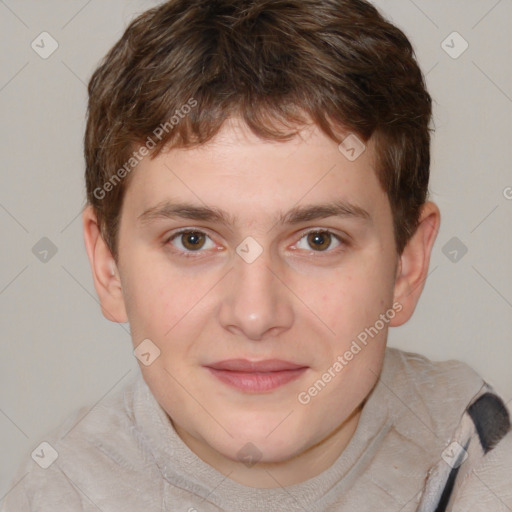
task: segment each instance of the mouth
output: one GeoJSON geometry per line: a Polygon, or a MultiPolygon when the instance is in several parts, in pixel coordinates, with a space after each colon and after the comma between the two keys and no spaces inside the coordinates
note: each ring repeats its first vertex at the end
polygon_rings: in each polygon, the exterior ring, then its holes
{"type": "Polygon", "coordinates": [[[253,362],[243,359],[232,359],[217,362],[205,366],[213,376],[225,384],[238,390],[250,393],[259,393],[271,391],[295,380],[301,376],[308,368],[307,366],[276,359],[253,362]]]}

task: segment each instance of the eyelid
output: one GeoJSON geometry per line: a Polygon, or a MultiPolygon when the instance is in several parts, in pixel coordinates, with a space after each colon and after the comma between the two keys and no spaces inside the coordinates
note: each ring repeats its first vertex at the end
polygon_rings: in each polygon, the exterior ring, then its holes
{"type": "Polygon", "coordinates": [[[328,233],[336,237],[341,240],[352,238],[346,233],[344,231],[343,234],[338,233],[337,231],[331,228],[323,227],[318,226],[318,227],[309,228],[305,228],[305,229],[299,232],[301,238],[306,235],[313,232],[328,233]]]}

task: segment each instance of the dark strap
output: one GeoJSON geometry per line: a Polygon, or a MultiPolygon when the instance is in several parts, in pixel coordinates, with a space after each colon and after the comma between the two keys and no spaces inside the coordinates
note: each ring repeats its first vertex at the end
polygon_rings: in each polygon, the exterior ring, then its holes
{"type": "MultiPolygon", "coordinates": [[[[494,448],[497,444],[511,429],[510,417],[507,408],[501,399],[493,393],[487,392],[481,396],[468,407],[467,411],[471,418],[475,426],[483,450],[485,454],[494,448]]],[[[435,512],[445,512],[454,488],[455,483],[460,466],[452,469],[448,477],[435,512]]]]}
{"type": "Polygon", "coordinates": [[[445,512],[453,490],[455,482],[460,466],[456,467],[458,468],[453,468],[450,473],[447,479],[446,484],[441,495],[439,502],[434,512],[445,512]]]}

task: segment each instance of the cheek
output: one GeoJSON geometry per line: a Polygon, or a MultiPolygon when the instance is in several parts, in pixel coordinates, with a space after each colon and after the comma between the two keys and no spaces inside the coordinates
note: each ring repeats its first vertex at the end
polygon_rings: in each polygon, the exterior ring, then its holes
{"type": "Polygon", "coordinates": [[[153,339],[163,350],[172,341],[173,349],[177,349],[182,339],[184,344],[186,339],[194,336],[201,328],[201,312],[205,296],[215,283],[216,277],[213,273],[206,273],[201,277],[178,268],[173,268],[167,263],[155,259],[149,264],[149,258],[137,258],[145,264],[137,264],[136,260],[126,270],[126,287],[123,283],[123,290],[134,343],[138,340],[146,338],[153,339]]]}
{"type": "MultiPolygon", "coordinates": [[[[314,307],[322,319],[329,327],[333,336],[327,334],[324,338],[325,342],[325,350],[324,357],[329,362],[334,362],[338,355],[343,355],[348,351],[357,352],[356,358],[356,364],[351,363],[345,374],[350,373],[361,364],[378,368],[378,362],[385,343],[388,324],[382,325],[381,315],[389,311],[393,303],[393,291],[392,280],[388,275],[392,271],[380,262],[374,260],[365,265],[360,264],[336,273],[331,280],[325,282],[321,293],[317,293],[314,307]],[[354,341],[360,345],[361,350],[355,345],[354,341]]],[[[371,380],[371,374],[366,376],[371,380]]]]}
{"type": "Polygon", "coordinates": [[[172,324],[178,320],[173,317],[179,317],[180,304],[186,303],[187,288],[180,285],[180,280],[171,276],[166,276],[164,270],[157,265],[138,265],[135,260],[131,265],[125,267],[122,285],[124,298],[132,332],[134,335],[146,337],[155,336],[161,337],[162,333],[169,329],[172,324]]]}
{"type": "MultiPolygon", "coordinates": [[[[317,294],[316,304],[319,310],[330,317],[332,325],[346,325],[348,320],[348,324],[357,324],[359,320],[369,320],[383,312],[392,304],[393,290],[392,281],[384,276],[376,266],[369,266],[360,270],[356,269],[347,270],[330,277],[324,284],[321,294],[317,294]]],[[[309,292],[314,297],[314,289],[309,292]]]]}

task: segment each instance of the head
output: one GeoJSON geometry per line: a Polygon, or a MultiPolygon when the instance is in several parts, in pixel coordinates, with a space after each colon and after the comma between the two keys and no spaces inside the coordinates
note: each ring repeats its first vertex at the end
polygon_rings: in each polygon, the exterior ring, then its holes
{"type": "Polygon", "coordinates": [[[353,417],[376,382],[381,366],[389,326],[400,325],[411,316],[421,293],[439,221],[439,210],[428,200],[431,101],[408,38],[362,0],[171,0],[139,16],[107,55],[90,80],[88,117],[85,140],[87,203],[83,218],[85,241],[104,315],[112,321],[130,322],[134,348],[148,338],[157,357],[148,366],[140,364],[144,378],[180,433],[232,460],[249,441],[259,449],[263,461],[276,463],[297,456],[336,432],[353,417]],[[291,380],[272,389],[244,389],[228,384],[210,367],[225,359],[286,360],[300,367],[291,380]]]}

